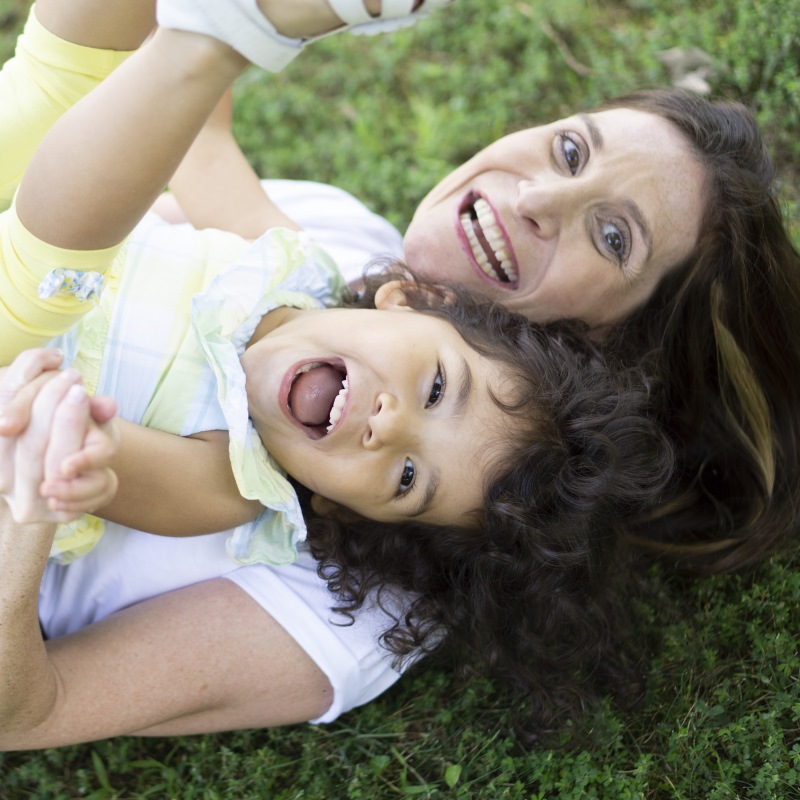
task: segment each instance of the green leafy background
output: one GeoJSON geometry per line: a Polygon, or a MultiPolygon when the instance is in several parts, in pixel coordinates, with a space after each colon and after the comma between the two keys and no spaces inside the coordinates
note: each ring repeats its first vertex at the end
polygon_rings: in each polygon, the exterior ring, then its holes
{"type": "MultiPolygon", "coordinates": [[[[649,660],[647,694],[639,710],[625,717],[605,706],[587,720],[595,743],[577,751],[522,749],[509,732],[502,688],[480,680],[464,685],[439,668],[424,665],[374,703],[348,714],[334,724],[172,739],[127,738],[40,752],[0,754],[0,800],[23,798],[314,798],[366,800],[401,797],[578,800],[797,798],[800,779],[800,703],[798,641],[800,626],[800,573],[796,557],[787,553],[746,574],[688,583],[655,571],[649,576],[652,589],[641,602],[641,629],[636,633],[649,660]]],[[[711,84],[714,94],[750,102],[767,133],[781,176],[780,192],[793,232],[800,232],[800,0],[561,0],[557,4],[522,0],[458,0],[453,7],[411,30],[378,39],[334,37],[309,50],[282,76],[248,71],[237,84],[235,128],[248,156],[263,176],[306,178],[343,185],[403,229],[420,197],[446,172],[499,134],[588,108],[615,94],[670,81],[657,52],[671,47],[700,48],[712,58],[711,84]]],[[[0,0],[0,57],[9,56],[28,3],[19,0],[0,0]]]]}

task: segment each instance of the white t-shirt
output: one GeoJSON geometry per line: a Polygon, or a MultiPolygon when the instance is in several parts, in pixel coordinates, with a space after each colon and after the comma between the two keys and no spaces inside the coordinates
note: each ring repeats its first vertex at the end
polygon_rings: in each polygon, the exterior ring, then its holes
{"type": "MultiPolygon", "coordinates": [[[[51,638],[70,633],[130,605],[162,593],[216,577],[229,578],[261,605],[303,648],[329,679],[335,695],[330,709],[315,722],[330,722],[342,713],[374,698],[399,679],[399,672],[392,668],[390,655],[380,647],[376,638],[389,622],[381,610],[365,609],[357,615],[355,625],[339,626],[330,609],[333,599],[316,573],[316,562],[305,551],[294,564],[277,567],[262,565],[238,566],[224,550],[229,531],[199,537],[183,538],[158,537],[109,523],[104,536],[90,553],[70,565],[47,564],[40,593],[39,616],[46,635],[51,638]]],[[[372,259],[381,256],[402,256],[402,236],[386,221],[373,213],[351,195],[335,187],[310,182],[265,181],[267,192],[285,213],[304,227],[337,262],[348,281],[357,278],[372,259]]]]}

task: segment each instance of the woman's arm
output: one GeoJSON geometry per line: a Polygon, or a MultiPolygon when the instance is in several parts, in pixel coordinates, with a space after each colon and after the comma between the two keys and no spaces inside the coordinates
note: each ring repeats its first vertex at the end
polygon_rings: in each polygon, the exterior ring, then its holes
{"type": "MultiPolygon", "coordinates": [[[[55,531],[52,514],[38,491],[45,476],[47,459],[58,459],[80,447],[88,417],[88,403],[84,394],[76,401],[68,394],[77,386],[76,378],[68,373],[62,373],[44,384],[36,397],[33,416],[24,433],[18,437],[0,437],[3,470],[0,476],[0,567],[3,575],[0,587],[0,731],[11,733],[17,729],[35,727],[53,703],[58,691],[58,676],[48,662],[38,627],[38,589],[55,531]]],[[[9,372],[25,369],[25,362],[18,360],[9,372]]]]}
{"type": "Polygon", "coordinates": [[[169,202],[176,202],[184,219],[199,229],[211,227],[233,232],[247,239],[256,239],[270,228],[278,226],[299,229],[298,225],[275,205],[264,192],[259,179],[236,142],[231,129],[232,105],[232,92],[228,90],[197,137],[169,184],[171,194],[160,197],[155,210],[169,202]]]}
{"type": "MultiPolygon", "coordinates": [[[[274,726],[306,721],[325,713],[333,698],[329,680],[285,630],[238,586],[222,578],[180,589],[134,605],[76,633],[42,644],[34,611],[24,624],[0,610],[0,638],[10,638],[7,623],[15,628],[14,637],[29,639],[24,657],[3,663],[4,643],[0,643],[0,676],[10,675],[6,665],[25,675],[23,686],[19,680],[13,695],[19,698],[12,728],[0,717],[0,750],[43,748],[124,735],[177,735],[274,726]]],[[[2,708],[5,685],[0,677],[0,704],[2,708]]],[[[29,602],[35,603],[35,591],[28,590],[29,602]]]]}
{"type": "Polygon", "coordinates": [[[28,507],[29,524],[16,523],[6,502],[36,497],[49,458],[58,461],[80,446],[90,407],[84,395],[79,403],[64,401],[73,379],[66,374],[47,382],[38,393],[29,425],[20,437],[0,437],[3,462],[13,461],[15,486],[0,485],[0,570],[4,576],[0,584],[0,751],[55,746],[125,734],[166,735],[276,725],[306,720],[324,713],[332,699],[330,682],[290,635],[240,588],[222,578],[198,584],[139,603],[74,634],[43,643],[38,622],[37,594],[54,533],[51,511],[38,499],[28,507]]]}

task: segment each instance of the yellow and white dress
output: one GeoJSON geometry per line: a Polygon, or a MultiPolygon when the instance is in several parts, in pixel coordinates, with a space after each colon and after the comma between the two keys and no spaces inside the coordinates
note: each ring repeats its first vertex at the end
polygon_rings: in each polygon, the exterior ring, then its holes
{"type": "MultiPolygon", "coordinates": [[[[229,430],[231,464],[241,495],[261,502],[265,509],[255,521],[236,528],[228,541],[229,554],[239,563],[286,564],[294,560],[306,530],[296,493],[263,445],[249,417],[244,376],[239,359],[261,318],[276,307],[319,308],[337,302],[344,282],[331,258],[304,233],[274,228],[252,244],[226,232],[171,226],[152,214],[138,228],[117,259],[99,303],[75,328],[53,342],[65,352],[65,363],[81,371],[88,391],[115,397],[121,417],[153,428],[180,435],[223,429],[229,430]]],[[[90,516],[59,528],[51,554],[65,561],[83,554],[97,542],[104,523],[90,516]]]]}

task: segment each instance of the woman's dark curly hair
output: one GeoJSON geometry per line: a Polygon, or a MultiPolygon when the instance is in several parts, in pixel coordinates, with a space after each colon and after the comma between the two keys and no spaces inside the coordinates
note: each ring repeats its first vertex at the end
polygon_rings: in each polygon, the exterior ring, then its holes
{"type": "Polygon", "coordinates": [[[789,237],[775,193],[773,164],[752,113],[740,103],[713,101],[675,89],[638,92],[605,105],[649,112],[666,119],[680,131],[705,173],[706,206],[699,239],[691,255],[664,278],[649,302],[621,325],[608,343],[622,359],[653,353],[660,419],[676,444],[678,458],[674,484],[665,505],[642,518],[632,532],[635,542],[691,574],[703,574],[737,569],[756,562],[797,534],[800,493],[800,256],[789,237]]]}
{"type": "MultiPolygon", "coordinates": [[[[447,320],[476,352],[503,366],[517,392],[515,403],[501,405],[514,419],[512,438],[504,443],[505,459],[487,479],[481,524],[474,527],[436,526],[415,523],[385,524],[350,517],[335,519],[309,516],[309,541],[321,574],[338,600],[337,610],[350,615],[375,598],[395,620],[382,635],[382,642],[399,660],[436,649],[445,638],[460,663],[477,667],[518,688],[527,702],[527,731],[550,732],[578,713],[602,675],[619,679],[623,664],[618,645],[616,586],[620,536],[625,520],[658,504],[674,463],[670,443],[648,413],[651,391],[642,369],[608,365],[580,326],[541,325],[457,287],[438,288],[408,283],[406,299],[415,310],[447,320]],[[391,613],[398,590],[407,594],[403,613],[391,613]]],[[[388,276],[368,278],[360,306],[371,306],[376,289],[388,276]]]]}

